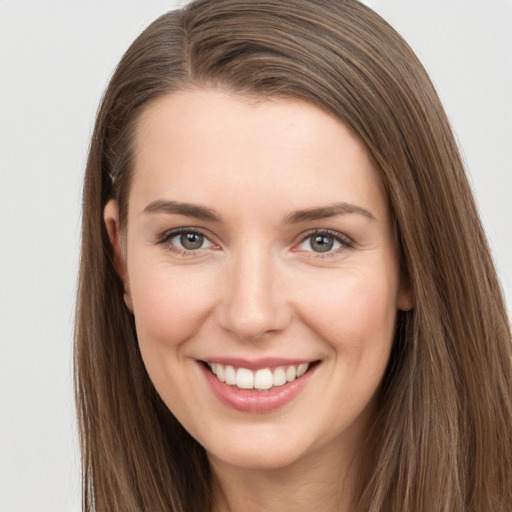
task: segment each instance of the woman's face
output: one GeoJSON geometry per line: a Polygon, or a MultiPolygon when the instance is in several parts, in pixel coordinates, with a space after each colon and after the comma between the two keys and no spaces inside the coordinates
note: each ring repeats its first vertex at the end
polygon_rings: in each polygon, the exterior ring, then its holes
{"type": "Polygon", "coordinates": [[[278,468],[325,452],[337,456],[353,451],[372,416],[374,399],[390,355],[397,309],[410,309],[410,294],[401,286],[395,239],[385,193],[363,146],[340,121],[307,102],[289,99],[258,100],[211,90],[194,90],[170,94],[149,106],[140,120],[136,136],[134,169],[126,230],[120,234],[116,202],[108,203],[104,216],[118,259],[119,271],[125,282],[127,305],[134,313],[139,344],[146,368],[159,394],[184,427],[203,445],[212,461],[248,468],[278,468]]]}

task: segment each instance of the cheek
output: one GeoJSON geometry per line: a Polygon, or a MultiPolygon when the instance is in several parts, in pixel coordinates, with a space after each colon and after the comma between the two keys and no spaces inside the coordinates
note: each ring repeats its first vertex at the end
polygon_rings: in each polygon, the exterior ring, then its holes
{"type": "Polygon", "coordinates": [[[157,264],[143,271],[138,271],[134,261],[134,271],[130,273],[130,286],[138,337],[141,350],[154,349],[160,351],[178,348],[183,341],[192,338],[210,312],[212,305],[215,287],[213,276],[206,272],[191,271],[188,267],[175,267],[157,264]]]}
{"type": "Polygon", "coordinates": [[[144,364],[154,386],[168,407],[179,417],[185,417],[190,405],[187,400],[191,395],[189,385],[191,360],[189,359],[191,342],[209,314],[212,306],[213,291],[215,287],[212,276],[200,275],[189,268],[182,268],[156,264],[149,268],[142,269],[134,264],[130,277],[130,285],[138,342],[144,364]]]}
{"type": "Polygon", "coordinates": [[[396,313],[396,297],[397,285],[395,279],[386,277],[373,272],[355,272],[338,279],[331,279],[326,281],[323,286],[318,286],[303,295],[309,298],[302,309],[305,321],[337,351],[342,351],[357,358],[370,349],[375,355],[382,351],[387,357],[393,336],[396,313]]]}
{"type": "Polygon", "coordinates": [[[387,368],[394,335],[396,315],[396,283],[373,274],[356,273],[350,276],[345,276],[321,290],[309,294],[308,305],[304,304],[304,322],[328,345],[330,352],[327,362],[330,368],[330,378],[321,391],[322,395],[331,398],[332,404],[342,404],[334,419],[330,410],[326,409],[318,421],[330,427],[326,437],[333,437],[353,423],[358,425],[357,417],[364,423],[372,413],[373,399],[387,368]]]}

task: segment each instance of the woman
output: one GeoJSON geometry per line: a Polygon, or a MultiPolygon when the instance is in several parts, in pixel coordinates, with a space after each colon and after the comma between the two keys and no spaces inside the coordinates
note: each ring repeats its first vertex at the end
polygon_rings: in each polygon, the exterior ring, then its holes
{"type": "Polygon", "coordinates": [[[118,66],[100,107],[89,157],[84,191],[83,244],[76,331],[76,384],[82,442],[85,510],[157,510],[190,511],[266,510],[409,511],[509,511],[512,504],[512,365],[510,330],[497,278],[454,139],[439,100],[423,68],[403,40],[376,14],[357,2],[202,0],[159,18],[135,41],[118,66]]]}

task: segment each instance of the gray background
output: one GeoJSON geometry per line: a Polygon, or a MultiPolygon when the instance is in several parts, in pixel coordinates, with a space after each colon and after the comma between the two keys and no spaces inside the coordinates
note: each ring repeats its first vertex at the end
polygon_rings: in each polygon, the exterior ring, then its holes
{"type": "MultiPolygon", "coordinates": [[[[98,102],[113,68],[129,44],[148,23],[178,2],[153,0],[92,0],[85,2],[58,0],[0,0],[0,512],[76,512],[80,510],[78,456],[73,404],[71,352],[74,299],[78,263],[81,183],[88,143],[98,102]]],[[[370,0],[366,1],[402,33],[420,57],[433,78],[460,141],[508,301],[512,306],[512,216],[509,199],[512,189],[512,0],[370,0]]]]}

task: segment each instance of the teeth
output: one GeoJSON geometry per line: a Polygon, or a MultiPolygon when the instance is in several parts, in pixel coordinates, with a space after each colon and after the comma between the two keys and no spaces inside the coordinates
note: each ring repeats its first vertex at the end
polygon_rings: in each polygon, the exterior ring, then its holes
{"type": "Polygon", "coordinates": [[[273,385],[273,375],[271,369],[261,369],[256,372],[254,378],[254,388],[259,389],[270,389],[273,385]]]}
{"type": "Polygon", "coordinates": [[[279,367],[274,370],[273,377],[273,385],[276,386],[280,386],[286,383],[287,382],[286,377],[286,373],[283,367],[279,367]]]}
{"type": "Polygon", "coordinates": [[[297,377],[299,377],[303,375],[306,371],[308,368],[309,364],[305,363],[306,364],[302,364],[297,367],[297,377]]]}
{"type": "Polygon", "coordinates": [[[260,369],[255,372],[245,368],[241,368],[235,369],[233,366],[214,363],[209,364],[213,374],[215,374],[220,381],[233,386],[243,389],[267,390],[273,387],[281,386],[302,376],[308,369],[311,363],[305,363],[298,365],[291,365],[287,367],[280,366],[274,369],[266,368],[260,369]]]}
{"type": "Polygon", "coordinates": [[[239,368],[236,373],[236,386],[241,389],[254,389],[254,373],[250,370],[243,368],[239,368]]]}
{"type": "Polygon", "coordinates": [[[216,366],[216,370],[213,370],[213,371],[221,382],[225,382],[226,380],[225,374],[225,370],[223,365],[218,364],[214,366],[216,366]]]}
{"type": "Polygon", "coordinates": [[[235,369],[231,366],[230,367],[229,365],[224,368],[225,382],[230,385],[236,385],[236,373],[235,369]]]}
{"type": "Polygon", "coordinates": [[[286,371],[286,379],[289,383],[290,382],[296,379],[297,370],[295,366],[289,366],[286,371]]]}

